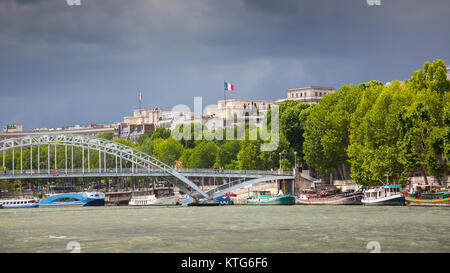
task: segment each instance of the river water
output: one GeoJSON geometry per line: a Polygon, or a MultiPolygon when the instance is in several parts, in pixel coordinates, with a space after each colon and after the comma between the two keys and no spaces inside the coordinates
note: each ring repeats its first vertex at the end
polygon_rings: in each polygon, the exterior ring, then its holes
{"type": "Polygon", "coordinates": [[[335,206],[266,206],[178,207],[101,207],[6,209],[0,210],[0,252],[68,252],[72,251],[91,252],[367,252],[371,252],[369,246],[375,244],[375,248],[381,252],[450,252],[450,208],[335,206]]]}

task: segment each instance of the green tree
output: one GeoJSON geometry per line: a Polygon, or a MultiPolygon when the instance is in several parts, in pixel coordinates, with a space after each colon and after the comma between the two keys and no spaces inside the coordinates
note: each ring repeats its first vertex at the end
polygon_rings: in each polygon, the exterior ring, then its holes
{"type": "Polygon", "coordinates": [[[114,135],[114,132],[104,132],[103,133],[99,133],[95,136],[97,137],[102,138],[109,140],[112,140],[114,135]]]}
{"type": "Polygon", "coordinates": [[[218,149],[217,145],[213,142],[211,141],[207,142],[206,141],[202,142],[194,148],[193,148],[191,156],[189,157],[189,161],[186,165],[190,168],[211,168],[214,164],[216,160],[216,157],[218,149]]]}
{"type": "Polygon", "coordinates": [[[260,156],[260,140],[246,140],[241,142],[241,149],[237,155],[238,163],[238,168],[242,170],[254,170],[263,169],[263,161],[260,156]]]}
{"type": "Polygon", "coordinates": [[[432,62],[434,63],[425,62],[422,69],[415,71],[412,76],[407,82],[407,83],[411,85],[413,90],[420,91],[424,90],[433,91],[443,94],[448,91],[450,91],[450,81],[447,79],[446,70],[447,69],[445,64],[440,58],[432,62]]]}
{"type": "Polygon", "coordinates": [[[179,159],[178,160],[184,165],[182,166],[188,168],[189,166],[190,158],[193,152],[193,149],[192,149],[186,148],[188,149],[183,149],[183,151],[179,159]]]}
{"type": "Polygon", "coordinates": [[[183,148],[181,144],[171,137],[168,137],[170,138],[156,140],[154,143],[154,153],[157,158],[163,162],[171,166],[175,166],[175,161],[181,156],[183,148]]]}
{"type": "Polygon", "coordinates": [[[400,87],[398,82],[387,87],[375,86],[366,90],[361,101],[352,118],[351,142],[348,148],[349,161],[351,162],[351,175],[355,182],[362,185],[378,185],[384,183],[386,174],[396,181],[401,182],[402,174],[405,174],[405,167],[402,163],[401,152],[401,138],[402,134],[401,125],[399,118],[403,106],[412,100],[409,93],[400,87]]]}
{"type": "Polygon", "coordinates": [[[301,112],[309,107],[310,105],[306,103],[297,103],[299,104],[294,104],[290,107],[286,108],[281,116],[280,121],[280,129],[288,141],[289,143],[289,147],[292,148],[299,153],[299,158],[303,158],[302,151],[304,139],[303,135],[304,131],[301,121],[301,112]]]}
{"type": "Polygon", "coordinates": [[[237,156],[241,148],[239,141],[235,140],[228,140],[230,141],[226,141],[223,145],[218,148],[215,164],[216,166],[220,167],[224,167],[229,164],[230,164],[234,161],[237,160],[237,156]]]}
{"type": "Polygon", "coordinates": [[[153,131],[148,131],[144,133],[145,134],[140,135],[137,141],[137,144],[140,146],[142,146],[149,138],[150,140],[153,133],[153,131]]]}
{"type": "MultiPolygon", "coordinates": [[[[342,179],[349,179],[349,175],[347,171],[349,163],[348,158],[347,149],[350,142],[349,138],[351,117],[358,105],[363,90],[353,85],[347,85],[340,88],[337,92],[329,94],[323,98],[319,104],[307,112],[307,118],[304,127],[304,135],[303,151],[306,162],[309,166],[322,172],[329,172],[337,169],[342,179]]],[[[361,86],[363,89],[367,86],[361,86]]]]}
{"type": "Polygon", "coordinates": [[[160,139],[168,139],[171,135],[171,130],[163,127],[159,127],[154,131],[150,137],[151,140],[160,139]]]}

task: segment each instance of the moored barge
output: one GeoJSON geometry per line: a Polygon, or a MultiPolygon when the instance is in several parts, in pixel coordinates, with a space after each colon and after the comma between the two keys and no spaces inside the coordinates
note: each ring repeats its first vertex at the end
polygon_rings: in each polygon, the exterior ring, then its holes
{"type": "Polygon", "coordinates": [[[364,191],[364,196],[361,201],[365,205],[379,205],[400,206],[405,205],[405,199],[404,194],[400,192],[402,186],[396,185],[391,185],[387,186],[379,187],[364,191]]]}
{"type": "Polygon", "coordinates": [[[351,192],[347,193],[335,194],[324,196],[322,196],[315,193],[303,193],[296,198],[296,204],[307,205],[361,205],[362,203],[361,201],[363,196],[363,192],[351,192]]]}
{"type": "Polygon", "coordinates": [[[294,205],[295,203],[295,196],[291,195],[292,194],[280,195],[272,196],[271,192],[269,191],[253,191],[252,193],[252,197],[248,199],[247,200],[247,204],[252,205],[294,205]]]}
{"type": "Polygon", "coordinates": [[[407,205],[414,206],[450,206],[450,191],[443,189],[442,190],[436,189],[431,190],[431,186],[427,185],[423,187],[417,187],[416,191],[411,190],[410,192],[406,194],[405,199],[407,205]]]}
{"type": "Polygon", "coordinates": [[[105,205],[108,206],[117,206],[128,205],[131,198],[132,192],[130,191],[126,191],[128,192],[109,192],[105,193],[105,205]]]}

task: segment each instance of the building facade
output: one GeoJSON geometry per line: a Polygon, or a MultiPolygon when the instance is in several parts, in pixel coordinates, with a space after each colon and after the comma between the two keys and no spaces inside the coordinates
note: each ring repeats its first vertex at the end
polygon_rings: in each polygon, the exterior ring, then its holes
{"type": "Polygon", "coordinates": [[[6,132],[16,133],[17,132],[22,132],[23,130],[23,126],[20,124],[8,124],[4,126],[3,132],[7,133],[6,132]]]}
{"type": "Polygon", "coordinates": [[[176,124],[185,122],[193,118],[193,110],[176,110],[162,109],[158,107],[153,108],[137,109],[133,110],[133,116],[124,117],[122,121],[116,125],[114,138],[121,138],[136,141],[139,137],[141,135],[148,131],[153,131],[159,127],[163,127],[171,129],[175,128],[176,124]]]}
{"type": "Polygon", "coordinates": [[[0,140],[3,140],[12,138],[16,138],[26,136],[33,136],[53,134],[77,134],[81,135],[94,136],[100,133],[107,133],[114,132],[116,124],[111,124],[103,125],[93,124],[90,126],[78,126],[62,128],[37,128],[32,131],[16,131],[0,132],[0,140]]]}
{"type": "Polygon", "coordinates": [[[306,86],[308,87],[293,88],[289,88],[287,91],[287,98],[283,99],[277,100],[277,103],[280,103],[286,100],[294,100],[299,102],[310,103],[319,103],[322,98],[326,95],[330,93],[335,92],[334,88],[329,87],[311,86],[306,86]]]}
{"type": "Polygon", "coordinates": [[[237,99],[231,99],[229,100],[219,100],[217,106],[218,107],[211,107],[207,108],[207,114],[210,118],[207,123],[208,128],[215,129],[219,127],[236,125],[242,122],[249,122],[256,125],[256,127],[260,127],[264,117],[270,107],[276,104],[276,102],[271,100],[259,100],[237,99]]]}

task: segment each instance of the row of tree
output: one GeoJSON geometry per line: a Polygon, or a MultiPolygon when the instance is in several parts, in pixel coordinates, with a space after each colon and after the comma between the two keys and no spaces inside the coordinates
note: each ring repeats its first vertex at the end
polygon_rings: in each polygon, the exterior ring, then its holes
{"type": "Polygon", "coordinates": [[[374,81],[357,85],[345,85],[336,92],[325,96],[320,103],[303,113],[307,117],[303,126],[305,139],[303,145],[304,159],[309,166],[323,172],[338,171],[344,179],[350,177],[357,183],[363,185],[381,185],[388,175],[396,182],[405,184],[412,172],[420,172],[426,181],[429,174],[440,180],[448,170],[450,159],[450,112],[449,108],[450,98],[450,83],[447,79],[445,62],[437,60],[432,63],[426,62],[423,68],[413,73],[411,78],[403,82],[395,81],[387,85],[374,81]]]}

